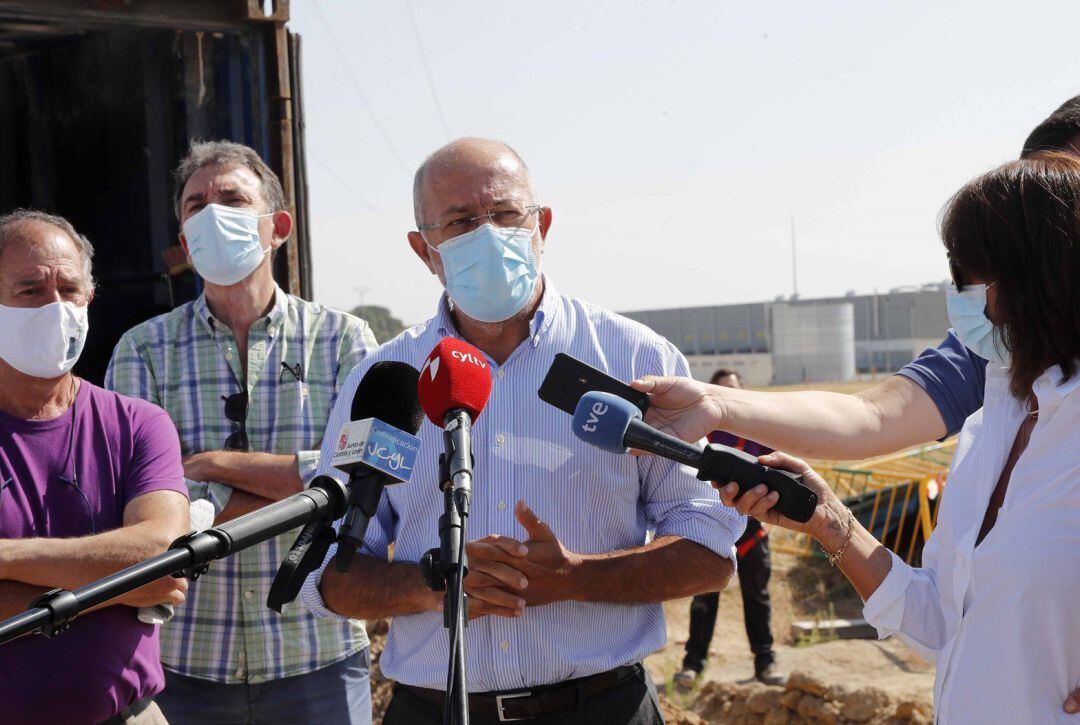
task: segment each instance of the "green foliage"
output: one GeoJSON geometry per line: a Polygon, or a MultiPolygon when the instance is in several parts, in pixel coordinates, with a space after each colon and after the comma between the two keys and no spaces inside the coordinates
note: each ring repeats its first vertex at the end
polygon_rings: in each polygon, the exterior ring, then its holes
{"type": "Polygon", "coordinates": [[[404,330],[405,326],[400,319],[393,316],[388,308],[376,305],[360,305],[352,310],[351,314],[360,318],[368,323],[377,341],[381,344],[391,339],[404,330]]]}

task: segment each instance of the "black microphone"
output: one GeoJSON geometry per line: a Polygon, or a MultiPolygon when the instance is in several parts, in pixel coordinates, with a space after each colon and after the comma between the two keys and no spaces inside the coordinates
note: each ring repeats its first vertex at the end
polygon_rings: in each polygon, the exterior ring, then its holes
{"type": "Polygon", "coordinates": [[[417,391],[419,372],[413,367],[403,362],[384,361],[373,364],[361,380],[353,397],[350,423],[345,424],[337,434],[339,439],[330,464],[349,475],[350,502],[338,535],[339,546],[335,560],[337,571],[347,571],[354,554],[362,545],[367,528],[377,509],[385,485],[408,481],[418,452],[419,440],[415,437],[423,418],[417,391]]]}
{"type": "Polygon", "coordinates": [[[771,491],[778,491],[779,499],[772,510],[803,524],[810,519],[817,505],[817,495],[803,484],[801,475],[762,465],[754,456],[727,446],[712,444],[702,448],[661,432],[641,420],[641,411],[632,403],[612,394],[595,391],[586,394],[579,400],[573,421],[573,431],[578,438],[590,444],[613,453],[626,453],[631,446],[698,469],[697,478],[704,481],[737,482],[741,493],[762,483],[771,491]]]}

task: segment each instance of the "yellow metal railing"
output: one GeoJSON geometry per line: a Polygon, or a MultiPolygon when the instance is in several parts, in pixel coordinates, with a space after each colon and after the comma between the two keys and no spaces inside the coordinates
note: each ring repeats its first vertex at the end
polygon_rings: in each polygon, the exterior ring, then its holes
{"type": "MultiPolygon", "coordinates": [[[[934,529],[940,495],[956,445],[954,438],[943,442],[914,447],[897,453],[856,462],[808,461],[840,497],[848,502],[856,516],[882,543],[910,564],[934,529]]],[[[771,547],[775,550],[802,556],[813,556],[819,549],[808,536],[774,527],[770,531],[771,547]]]]}

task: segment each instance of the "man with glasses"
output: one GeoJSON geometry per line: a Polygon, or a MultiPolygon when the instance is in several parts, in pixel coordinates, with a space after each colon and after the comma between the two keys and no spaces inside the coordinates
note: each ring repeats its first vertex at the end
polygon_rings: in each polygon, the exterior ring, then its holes
{"type": "MultiPolygon", "coordinates": [[[[625,380],[652,370],[687,376],[688,364],[673,346],[641,325],[559,292],[539,270],[553,212],[535,201],[530,175],[520,157],[502,142],[463,138],[435,152],[418,170],[413,188],[417,230],[407,234],[412,250],[446,288],[434,317],[380,348],[349,376],[327,428],[332,435],[349,418],[348,398],[372,363],[383,360],[402,361],[418,367],[443,336],[460,337],[482,349],[493,372],[493,392],[473,428],[475,493],[469,518],[469,573],[465,581],[472,621],[466,630],[472,719],[479,725],[504,719],[572,723],[660,723],[656,692],[640,661],[666,641],[662,601],[724,588],[733,570],[734,544],[745,522],[682,467],[663,460],[612,456],[575,438],[568,415],[540,401],[536,393],[557,352],[566,352],[625,380]]],[[[420,435],[424,440],[409,485],[388,487],[350,572],[341,574],[332,566],[308,578],[302,595],[309,606],[329,616],[393,617],[381,670],[398,684],[384,723],[441,723],[448,650],[438,594],[424,587],[417,562],[427,550],[438,545],[440,431],[427,421],[420,435]]],[[[326,436],[320,472],[332,472],[327,462],[334,441],[326,436]]]]}
{"type": "MultiPolygon", "coordinates": [[[[327,418],[347,374],[377,344],[365,322],[287,294],[275,284],[271,269],[272,253],[289,238],[293,225],[278,179],[251,148],[227,142],[196,142],[176,172],[175,212],[183,230],[179,238],[205,288],[198,299],[131,329],[117,344],[105,382],[110,388],[154,402],[166,410],[180,434],[186,479],[193,499],[208,499],[215,507],[218,524],[297,492],[313,477],[327,418]]],[[[367,637],[361,622],[318,620],[299,602],[279,616],[264,604],[276,571],[296,536],[295,530],[218,562],[191,586],[188,602],[162,630],[162,658],[166,671],[166,691],[158,700],[171,723],[319,722],[324,723],[370,723],[369,658],[367,637]]]]}
{"type": "MultiPolygon", "coordinates": [[[[91,244],[61,217],[37,211],[20,210],[0,217],[0,620],[23,613],[34,599],[52,588],[75,589],[165,551],[173,540],[188,530],[188,507],[176,431],[161,409],[99,388],[72,373],[88,333],[87,310],[94,293],[91,244]]],[[[185,581],[167,576],[80,617],[69,632],[54,640],[30,635],[0,646],[0,721],[10,725],[46,723],[99,722],[151,725],[164,722],[153,700],[164,684],[156,627],[139,616],[137,608],[184,602],[185,581]]]]}

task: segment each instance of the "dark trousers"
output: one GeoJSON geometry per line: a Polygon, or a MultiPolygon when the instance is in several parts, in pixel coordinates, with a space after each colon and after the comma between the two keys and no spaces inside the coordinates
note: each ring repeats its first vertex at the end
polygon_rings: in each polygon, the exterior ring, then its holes
{"type": "MultiPolygon", "coordinates": [[[[663,725],[655,686],[644,667],[640,667],[638,674],[586,700],[580,709],[554,713],[538,718],[521,721],[528,725],[663,725]]],[[[383,725],[441,725],[443,721],[442,707],[426,701],[397,686],[383,720],[383,725]]],[[[470,713],[470,725],[493,725],[499,722],[497,718],[487,717],[470,713]]]]}
{"type": "Polygon", "coordinates": [[[339,662],[309,673],[256,684],[224,684],[184,676],[166,670],[166,688],[155,698],[171,725],[291,725],[301,723],[316,723],[320,725],[370,725],[372,721],[371,698],[369,682],[370,650],[366,648],[339,662]]]}
{"type": "MultiPolygon", "coordinates": [[[[771,567],[767,535],[738,559],[738,573],[743,603],[743,612],[746,631],[755,660],[755,671],[759,672],[775,661],[770,623],[771,610],[768,589],[771,567]]],[[[690,631],[682,667],[700,673],[706,664],[717,615],[720,593],[708,593],[694,596],[690,612],[690,631]]],[[[740,542],[752,537],[760,527],[760,523],[749,518],[747,530],[740,542]]]]}

